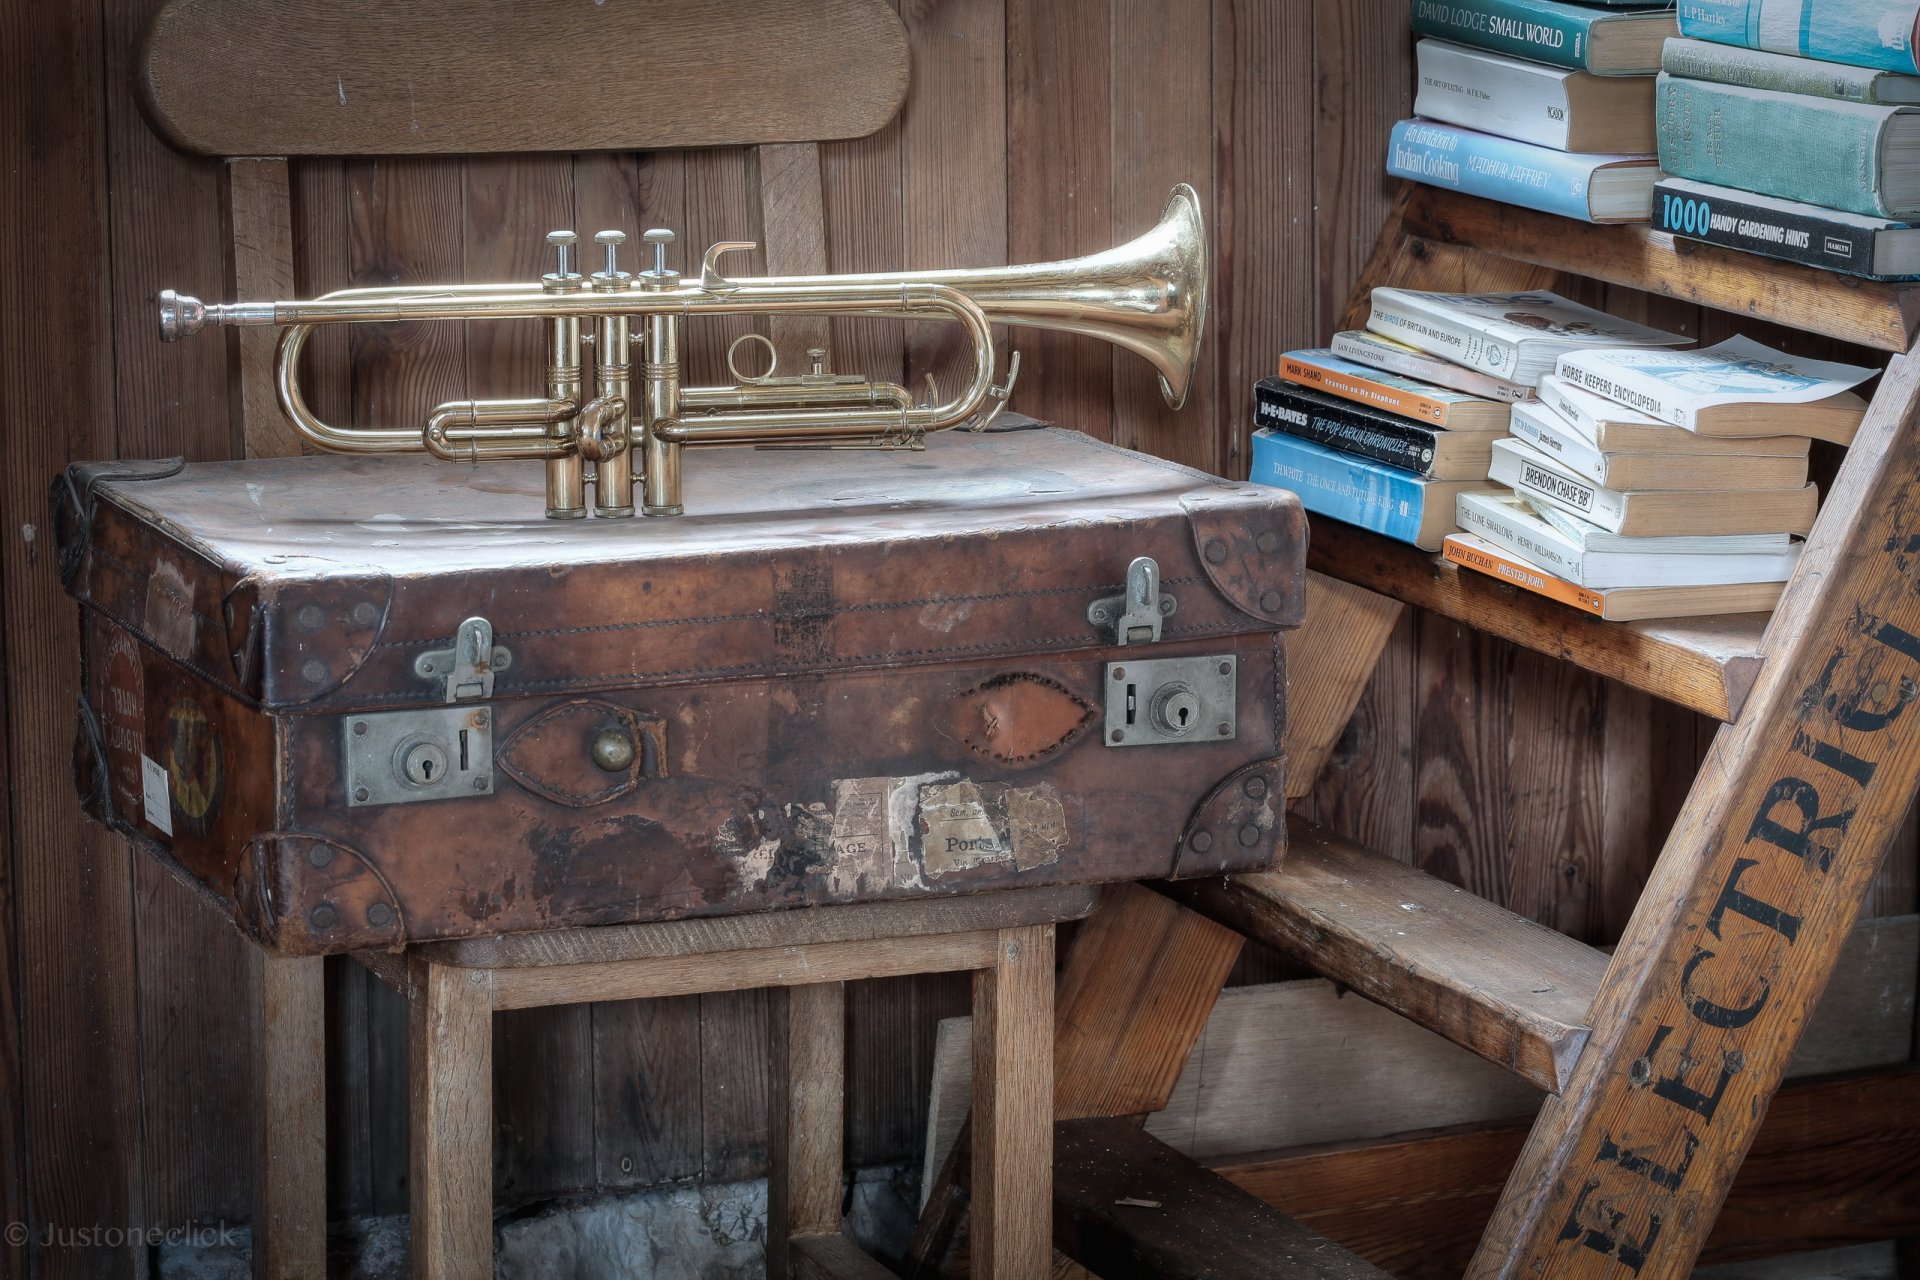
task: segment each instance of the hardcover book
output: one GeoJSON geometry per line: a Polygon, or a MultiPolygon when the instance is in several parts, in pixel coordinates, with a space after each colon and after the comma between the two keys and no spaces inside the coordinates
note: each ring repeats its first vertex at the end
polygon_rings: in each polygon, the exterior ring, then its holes
{"type": "Polygon", "coordinates": [[[1481,480],[1486,475],[1494,433],[1449,431],[1274,378],[1263,378],[1256,384],[1254,427],[1277,431],[1367,459],[1432,478],[1451,480],[1481,480]]]}
{"type": "Polygon", "coordinates": [[[1402,375],[1434,385],[1501,402],[1512,403],[1533,397],[1533,389],[1511,381],[1468,369],[1449,360],[1436,357],[1380,334],[1365,330],[1347,330],[1335,334],[1329,345],[1336,356],[1369,368],[1402,375]]]}
{"type": "Polygon", "coordinates": [[[1874,217],[1905,218],[1920,215],[1920,109],[1823,99],[1683,78],[1663,73],[1656,79],[1658,150],[1661,168],[1673,176],[1742,189],[1874,217]]]}
{"type": "Polygon", "coordinates": [[[1662,353],[1649,359],[1644,351],[1628,349],[1571,352],[1561,357],[1555,373],[1571,384],[1631,407],[1661,421],[1708,435],[1739,436],[1795,434],[1849,444],[1866,411],[1866,402],[1850,389],[1874,375],[1872,369],[1804,358],[1777,351],[1743,336],[1736,336],[1704,350],[1662,353]]]}
{"type": "Polygon", "coordinates": [[[1679,7],[1680,31],[1687,37],[1860,66],[1873,67],[1909,75],[1920,74],[1915,58],[1916,21],[1920,19],[1920,4],[1914,0],[1686,0],[1679,7]]]}
{"type": "Polygon", "coordinates": [[[1705,586],[1627,587],[1595,590],[1571,583],[1468,532],[1446,537],[1442,554],[1451,562],[1610,621],[1628,621],[1769,611],[1777,604],[1785,585],[1780,582],[1744,583],[1705,586]]]}
{"type": "Polygon", "coordinates": [[[1463,490],[1492,488],[1484,481],[1446,481],[1426,479],[1399,469],[1357,458],[1283,433],[1264,430],[1252,434],[1251,481],[1295,492],[1310,512],[1363,527],[1429,551],[1439,551],[1444,535],[1457,529],[1455,500],[1463,490]]]}
{"type": "Polygon", "coordinates": [[[1751,88],[1872,104],[1900,105],[1920,102],[1920,76],[1770,52],[1703,40],[1677,38],[1666,40],[1659,68],[1675,76],[1744,86],[1751,88]]]}
{"type": "Polygon", "coordinates": [[[1752,491],[1623,491],[1604,488],[1516,439],[1494,441],[1489,478],[1515,490],[1531,502],[1544,502],[1614,532],[1636,537],[1760,533],[1805,534],[1810,530],[1817,506],[1816,486],[1809,484],[1799,489],[1752,491]]]}
{"type": "Polygon", "coordinates": [[[1909,222],[1872,217],[1686,179],[1666,178],[1654,188],[1653,228],[1686,238],[1869,279],[1884,280],[1920,280],[1920,228],[1909,222]]]}
{"type": "Polygon", "coordinates": [[[1529,386],[1536,385],[1563,353],[1592,347],[1685,345],[1692,340],[1611,316],[1546,291],[1493,294],[1459,294],[1378,288],[1372,290],[1368,329],[1474,369],[1529,386]]]}
{"type": "Polygon", "coordinates": [[[1679,31],[1672,8],[1653,7],[1612,11],[1552,0],[1414,0],[1412,19],[1414,32],[1492,51],[1601,75],[1648,75],[1659,68],[1662,41],[1679,31]]]}
{"type": "Polygon", "coordinates": [[[1575,385],[1554,374],[1543,378],[1538,389],[1540,403],[1547,406],[1585,441],[1604,452],[1725,455],[1754,454],[1782,457],[1807,457],[1811,438],[1789,435],[1730,438],[1707,436],[1663,422],[1575,385]]]}
{"type": "Polygon", "coordinates": [[[1280,375],[1286,380],[1339,398],[1425,422],[1452,431],[1504,431],[1507,420],[1506,404],[1349,361],[1326,349],[1291,351],[1282,356],[1280,375]]]}
{"type": "Polygon", "coordinates": [[[1512,406],[1511,435],[1604,488],[1636,491],[1689,490],[1752,490],[1798,488],[1808,482],[1808,456],[1784,456],[1613,452],[1601,450],[1544,402],[1512,406]]]}
{"type": "Polygon", "coordinates": [[[1652,82],[1644,77],[1606,77],[1559,68],[1428,38],[1417,45],[1418,78],[1414,114],[1563,151],[1620,155],[1645,155],[1655,152],[1652,82]]]}
{"type": "Polygon", "coordinates": [[[1650,217],[1652,184],[1661,176],[1654,156],[1607,156],[1566,152],[1454,126],[1416,119],[1399,122],[1391,134],[1387,169],[1390,175],[1583,221],[1601,223],[1646,221],[1650,217]]]}

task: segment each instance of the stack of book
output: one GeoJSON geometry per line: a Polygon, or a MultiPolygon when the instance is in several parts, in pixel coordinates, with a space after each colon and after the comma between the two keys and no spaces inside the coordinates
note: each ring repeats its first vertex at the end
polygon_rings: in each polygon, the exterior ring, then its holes
{"type": "Polygon", "coordinates": [[[1672,6],[1649,6],[1642,0],[1414,0],[1411,13],[1418,42],[1417,118],[1398,123],[1392,134],[1387,168],[1393,175],[1590,222],[1644,222],[1650,218],[1657,169],[1654,154],[1654,81],[1664,40],[1678,33],[1672,6]]]}
{"type": "Polygon", "coordinates": [[[1654,228],[1683,237],[1879,280],[1920,278],[1920,118],[1920,69],[1914,52],[1920,0],[1688,0],[1679,10],[1681,36],[1666,43],[1656,94],[1659,158],[1669,177],[1655,187],[1654,228]]]}
{"type": "Polygon", "coordinates": [[[1464,532],[1445,539],[1447,559],[1608,619],[1625,620],[1764,611],[1773,608],[1798,559],[1797,538],[1811,530],[1819,495],[1807,478],[1810,439],[1849,443],[1867,406],[1852,390],[1871,370],[1789,357],[1743,337],[1704,350],[1681,352],[1630,349],[1577,351],[1559,357],[1555,374],[1540,380],[1538,400],[1512,406],[1511,438],[1494,442],[1489,476],[1507,490],[1459,495],[1457,513],[1464,532]]]}
{"type": "Polygon", "coordinates": [[[1367,330],[1338,333],[1329,349],[1287,353],[1278,378],[1263,379],[1256,387],[1252,479],[1298,492],[1307,509],[1435,552],[1458,526],[1457,498],[1496,487],[1488,479],[1497,444],[1509,430],[1509,407],[1531,398],[1535,387],[1563,353],[1601,347],[1682,345],[1688,339],[1617,319],[1547,292],[1466,296],[1383,288],[1374,290],[1367,330]]]}

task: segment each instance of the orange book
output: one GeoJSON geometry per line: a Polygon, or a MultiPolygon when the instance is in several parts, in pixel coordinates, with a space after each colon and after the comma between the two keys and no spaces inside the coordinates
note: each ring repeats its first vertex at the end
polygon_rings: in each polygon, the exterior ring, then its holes
{"type": "Polygon", "coordinates": [[[1313,388],[1338,398],[1383,410],[1455,432],[1505,432],[1508,421],[1507,405],[1350,362],[1325,349],[1287,351],[1282,357],[1279,374],[1285,381],[1313,388]]]}
{"type": "Polygon", "coordinates": [[[1493,548],[1491,544],[1471,535],[1450,535],[1443,541],[1443,556],[1448,560],[1534,593],[1575,607],[1595,616],[1603,616],[1606,601],[1603,595],[1546,572],[1493,548]]]}

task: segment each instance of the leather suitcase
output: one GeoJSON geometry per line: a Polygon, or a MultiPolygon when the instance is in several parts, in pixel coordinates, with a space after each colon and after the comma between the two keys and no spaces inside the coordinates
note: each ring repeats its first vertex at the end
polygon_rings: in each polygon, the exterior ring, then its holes
{"type": "Polygon", "coordinates": [[[206,464],[76,465],[54,485],[62,574],[83,608],[85,677],[76,769],[90,810],[205,888],[254,940],[285,953],[331,953],[445,938],[1046,884],[1207,875],[1269,868],[1283,851],[1284,633],[1303,609],[1305,522],[1293,495],[1213,477],[1062,431],[1014,422],[1014,429],[935,436],[924,453],[704,450],[688,471],[684,518],[545,521],[538,463],[460,467],[417,457],[301,458],[206,464]]]}

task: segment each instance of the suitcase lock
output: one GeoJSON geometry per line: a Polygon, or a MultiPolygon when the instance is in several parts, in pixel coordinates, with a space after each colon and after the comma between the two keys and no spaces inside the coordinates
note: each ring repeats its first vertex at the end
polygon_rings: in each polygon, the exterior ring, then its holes
{"type": "MultiPolygon", "coordinates": [[[[1105,665],[1105,742],[1111,747],[1199,743],[1232,740],[1237,730],[1237,658],[1232,653],[1214,656],[1131,660],[1105,665]]],[[[1097,600],[1088,610],[1089,621],[1102,630],[1111,625],[1117,646],[1143,646],[1161,641],[1164,620],[1177,611],[1175,598],[1160,591],[1160,569],[1151,556],[1135,558],[1128,567],[1125,595],[1097,600]]]]}
{"type": "Polygon", "coordinates": [[[506,668],[512,659],[508,648],[494,644],[491,623],[477,616],[461,623],[453,648],[422,653],[414,662],[416,674],[441,684],[446,706],[350,716],[343,720],[346,787],[349,807],[387,805],[488,794],[493,790],[493,717],[485,702],[493,693],[495,673],[506,668]]]}

